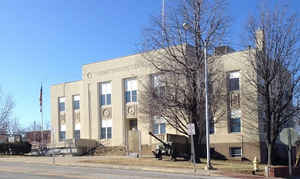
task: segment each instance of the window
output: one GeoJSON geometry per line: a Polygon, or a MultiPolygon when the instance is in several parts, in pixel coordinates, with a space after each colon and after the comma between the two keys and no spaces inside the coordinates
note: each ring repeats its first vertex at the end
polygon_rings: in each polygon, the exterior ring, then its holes
{"type": "Polygon", "coordinates": [[[209,124],[210,129],[209,127],[210,131],[209,129],[210,134],[214,134],[215,132],[214,128],[215,128],[214,124],[214,120],[210,120],[210,126],[209,124]]]}
{"type": "Polygon", "coordinates": [[[59,108],[59,112],[61,112],[65,111],[65,98],[64,97],[60,97],[59,99],[59,103],[58,108],[59,108]]]}
{"type": "Polygon", "coordinates": [[[131,130],[136,129],[137,131],[137,119],[132,119],[134,120],[130,120],[129,123],[129,129],[131,130]]]}
{"type": "Polygon", "coordinates": [[[240,118],[231,118],[230,124],[231,128],[231,132],[240,132],[241,131],[241,127],[240,118]]]}
{"type": "Polygon", "coordinates": [[[74,138],[76,139],[80,139],[80,130],[74,130],[74,138]]]}
{"type": "Polygon", "coordinates": [[[74,132],[74,138],[76,139],[80,139],[80,123],[76,123],[75,125],[74,132]]]}
{"type": "Polygon", "coordinates": [[[153,130],[153,134],[165,134],[166,132],[166,125],[163,119],[156,116],[152,117],[154,118],[153,130]]]}
{"type": "Polygon", "coordinates": [[[101,83],[100,86],[100,105],[102,106],[107,105],[111,105],[111,82],[104,82],[106,83],[101,83]]]}
{"type": "Polygon", "coordinates": [[[154,74],[153,76],[152,74],[153,86],[155,90],[155,95],[158,97],[164,96],[165,94],[165,85],[163,83],[161,77],[162,79],[162,75],[160,74],[154,74]]]}
{"type": "Polygon", "coordinates": [[[100,135],[100,139],[111,139],[112,137],[112,120],[102,120],[100,135]]]}
{"type": "Polygon", "coordinates": [[[242,153],[241,147],[231,147],[230,149],[230,153],[231,157],[241,157],[241,153],[242,155],[241,151],[242,153]]]}
{"type": "Polygon", "coordinates": [[[125,103],[133,102],[137,102],[137,82],[135,78],[131,79],[126,79],[125,82],[125,103]]]}
{"type": "Polygon", "coordinates": [[[230,123],[230,132],[241,132],[241,121],[240,117],[241,115],[241,111],[239,110],[235,111],[233,111],[231,112],[230,123]]]}
{"type": "Polygon", "coordinates": [[[240,89],[239,82],[240,76],[240,72],[233,72],[229,73],[229,91],[239,90],[240,89]]]}
{"type": "Polygon", "coordinates": [[[101,130],[101,139],[111,139],[112,137],[112,127],[102,127],[101,130]]]}
{"type": "Polygon", "coordinates": [[[60,131],[59,134],[59,141],[61,141],[65,140],[65,131],[60,131]]]}
{"type": "Polygon", "coordinates": [[[59,141],[61,141],[65,140],[66,136],[66,131],[65,133],[66,129],[66,126],[64,125],[60,125],[59,137],[59,141]]]}
{"type": "Polygon", "coordinates": [[[75,110],[80,109],[80,96],[73,96],[73,109],[75,110]]]}

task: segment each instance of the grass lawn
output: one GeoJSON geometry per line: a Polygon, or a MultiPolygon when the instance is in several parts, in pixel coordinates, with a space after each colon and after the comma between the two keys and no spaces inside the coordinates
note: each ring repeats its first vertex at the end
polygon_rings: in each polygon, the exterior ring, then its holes
{"type": "MultiPolygon", "coordinates": [[[[168,159],[169,158],[165,158],[162,160],[158,160],[152,157],[132,158],[127,157],[123,158],[104,158],[100,160],[84,160],[79,162],[94,163],[108,164],[115,165],[124,165],[128,166],[129,165],[133,166],[156,167],[179,168],[188,168],[192,169],[193,167],[192,163],[189,161],[180,161],[180,160],[175,162],[168,159]]],[[[252,163],[247,161],[217,160],[212,160],[211,162],[213,167],[217,170],[227,172],[231,172],[247,174],[251,174],[253,167],[252,163]]],[[[201,159],[201,163],[196,165],[197,168],[202,169],[206,166],[206,159],[201,159]]],[[[257,172],[257,175],[263,175],[263,173],[264,165],[259,165],[260,172],[257,172]]]]}

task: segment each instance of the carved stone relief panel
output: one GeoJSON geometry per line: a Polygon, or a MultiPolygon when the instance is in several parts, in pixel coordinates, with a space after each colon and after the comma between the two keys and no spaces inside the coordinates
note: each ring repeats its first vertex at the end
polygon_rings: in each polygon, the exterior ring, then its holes
{"type": "Polygon", "coordinates": [[[126,118],[137,118],[137,105],[135,104],[131,104],[133,105],[126,105],[126,118]]]}
{"type": "Polygon", "coordinates": [[[101,115],[102,119],[111,119],[112,117],[112,108],[111,107],[107,107],[105,108],[101,108],[101,115]]]}

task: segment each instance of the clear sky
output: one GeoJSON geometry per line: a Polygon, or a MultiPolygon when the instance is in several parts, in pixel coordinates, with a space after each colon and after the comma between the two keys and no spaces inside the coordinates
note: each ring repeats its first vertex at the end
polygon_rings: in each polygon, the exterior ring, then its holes
{"type": "MultiPolygon", "coordinates": [[[[60,0],[1,0],[0,5],[0,84],[3,91],[13,96],[16,104],[14,115],[18,118],[23,126],[26,127],[35,120],[40,122],[39,101],[39,92],[41,83],[43,83],[44,93],[44,120],[50,120],[50,85],[77,80],[81,80],[81,66],[88,63],[129,55],[137,52],[137,43],[140,42],[142,29],[148,25],[150,15],[159,15],[161,8],[161,0],[70,0],[66,1],[60,0]]],[[[228,12],[232,17],[231,37],[233,46],[238,46],[240,37],[249,13],[254,13],[257,9],[260,0],[229,0],[228,12]]],[[[300,11],[300,0],[285,0],[293,11],[300,11]]],[[[278,0],[269,0],[267,4],[274,4],[278,0]]],[[[164,0],[168,3],[173,0],[164,0]]]]}

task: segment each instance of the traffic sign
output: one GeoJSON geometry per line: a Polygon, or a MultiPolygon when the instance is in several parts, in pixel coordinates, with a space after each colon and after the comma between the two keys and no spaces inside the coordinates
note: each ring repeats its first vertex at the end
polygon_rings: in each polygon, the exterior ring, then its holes
{"type": "Polygon", "coordinates": [[[189,135],[195,135],[195,127],[194,123],[191,123],[187,124],[187,126],[188,132],[187,130],[188,134],[189,135]]]}
{"type": "Polygon", "coordinates": [[[292,128],[286,128],[282,130],[279,136],[280,141],[285,144],[288,145],[288,132],[290,129],[291,135],[291,145],[294,146],[295,146],[295,144],[299,137],[299,134],[292,128]]]}

